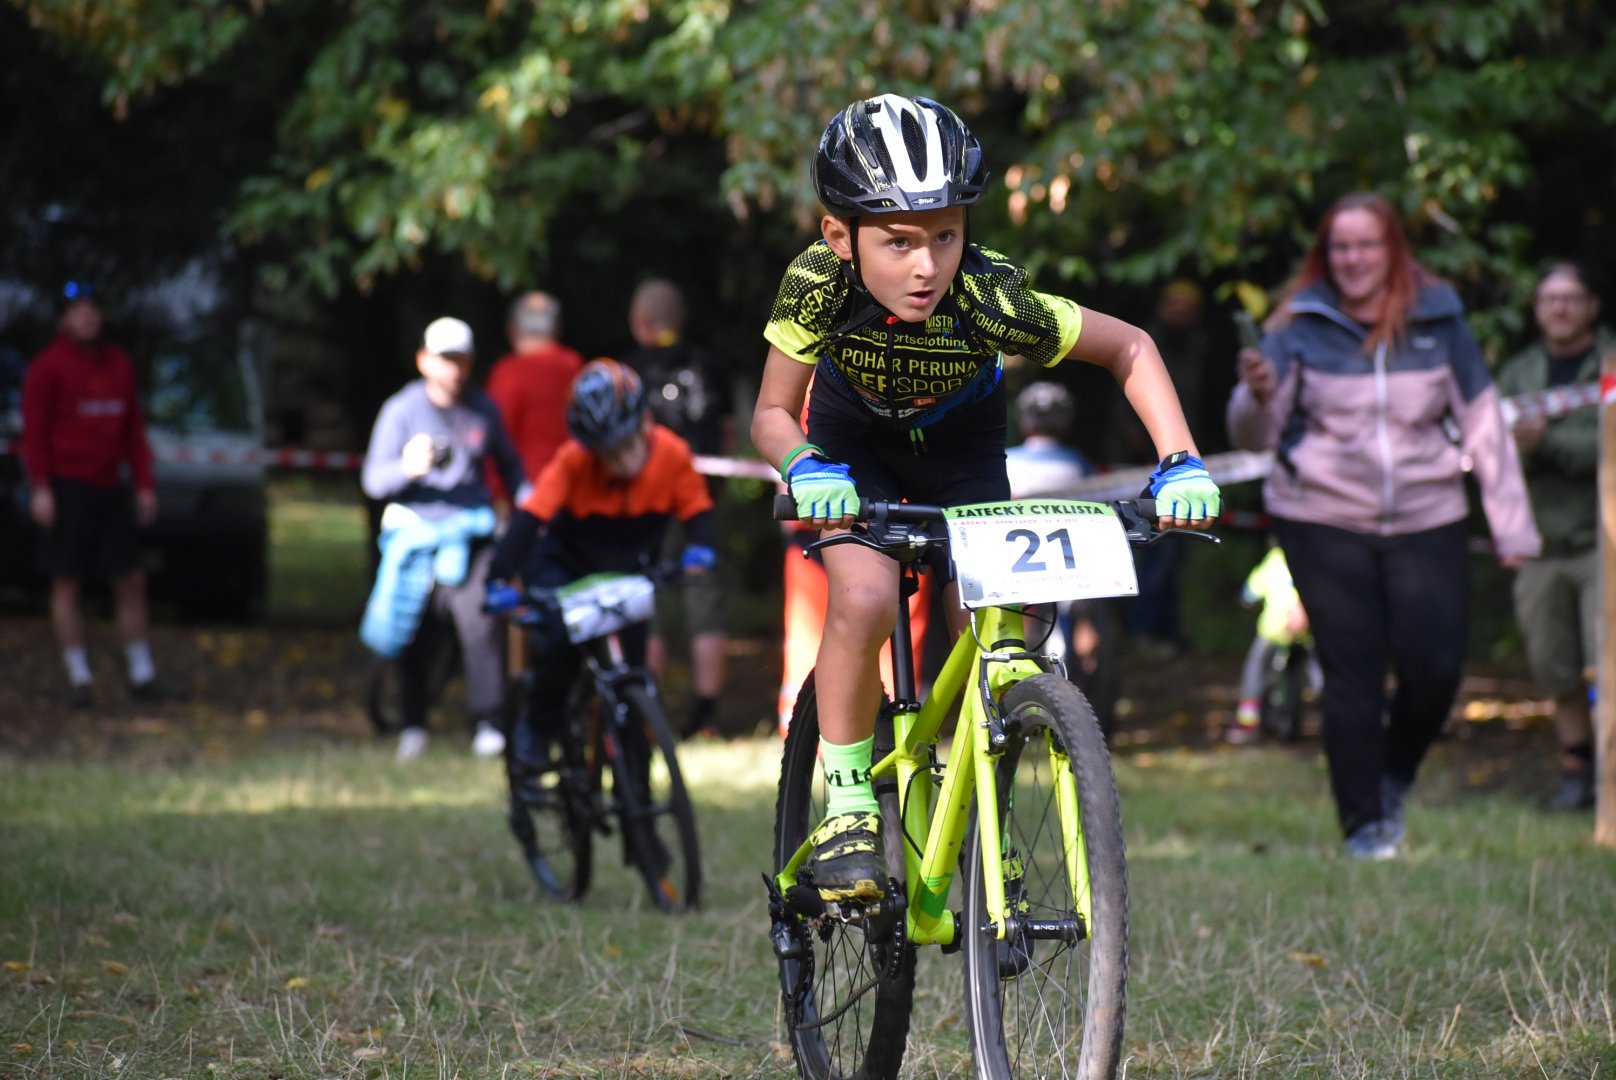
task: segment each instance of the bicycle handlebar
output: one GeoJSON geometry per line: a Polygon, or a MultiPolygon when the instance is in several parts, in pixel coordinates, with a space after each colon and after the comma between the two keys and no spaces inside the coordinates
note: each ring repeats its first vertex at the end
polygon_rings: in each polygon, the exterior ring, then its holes
{"type": "MultiPolygon", "coordinates": [[[[936,505],[876,500],[862,500],[859,513],[855,517],[855,522],[866,523],[878,519],[893,523],[921,524],[945,521],[944,508],[936,505]]],[[[782,493],[774,496],[773,513],[775,520],[786,522],[799,520],[796,503],[792,496],[782,493]]],[[[1131,506],[1139,516],[1148,522],[1156,518],[1156,501],[1150,497],[1130,500],[1118,500],[1131,506]]],[[[1053,502],[1062,501],[1052,498],[1041,498],[1037,501],[1053,502]]],[[[1115,509],[1118,502],[1107,503],[1115,509]]]]}

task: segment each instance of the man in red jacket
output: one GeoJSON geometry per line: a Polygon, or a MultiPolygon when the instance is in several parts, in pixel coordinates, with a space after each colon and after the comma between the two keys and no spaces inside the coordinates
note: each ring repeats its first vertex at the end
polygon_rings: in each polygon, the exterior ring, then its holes
{"type": "Polygon", "coordinates": [[[80,583],[87,577],[104,576],[113,587],[118,626],[127,654],[130,693],[139,701],[160,698],[147,637],[147,605],[144,573],[139,560],[138,530],[154,520],[157,508],[152,461],[139,402],[134,366],[122,348],[101,338],[102,314],[91,290],[81,283],[68,283],[56,338],[33,360],[24,379],[22,454],[30,485],[30,512],[43,533],[42,559],[51,580],[51,616],[68,672],[70,704],[83,708],[92,703],[92,679],[84,643],[84,623],[79,608],[80,583]]]}

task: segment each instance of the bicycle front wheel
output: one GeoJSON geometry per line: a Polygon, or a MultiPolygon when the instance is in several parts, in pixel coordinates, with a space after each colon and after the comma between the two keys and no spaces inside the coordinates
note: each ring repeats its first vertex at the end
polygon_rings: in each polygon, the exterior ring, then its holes
{"type": "Polygon", "coordinates": [[[622,691],[628,714],[623,728],[612,731],[623,733],[623,743],[613,755],[615,792],[631,857],[648,888],[653,902],[662,912],[677,912],[697,908],[701,897],[701,870],[694,811],[683,779],[676,752],[677,744],[665,712],[655,695],[643,685],[627,684],[622,691]]]}
{"type": "Polygon", "coordinates": [[[965,858],[967,891],[962,931],[968,1023],[977,1076],[992,1078],[1049,1077],[1112,1080],[1118,1069],[1126,999],[1127,935],[1127,881],[1119,803],[1106,746],[1091,708],[1076,688],[1056,676],[1043,673],[1018,683],[1004,697],[1005,728],[1011,739],[996,771],[1002,849],[996,865],[983,865],[978,822],[970,829],[965,858]],[[989,924],[983,881],[986,873],[1002,875],[1013,932],[1001,941],[989,924]],[[1060,807],[1065,802],[1071,827],[1063,823],[1060,807]]]}
{"type": "Polygon", "coordinates": [[[581,748],[568,747],[557,768],[536,772],[516,764],[513,751],[507,747],[507,774],[510,797],[508,821],[536,884],[545,894],[568,903],[580,900],[589,888],[592,866],[593,813],[591,789],[596,785],[581,748]]]}
{"type": "MultiPolygon", "coordinates": [[[[813,1080],[880,1080],[897,1076],[905,1048],[914,991],[915,949],[905,943],[902,897],[893,897],[885,904],[887,916],[868,924],[845,922],[829,916],[798,912],[789,916],[790,955],[778,955],[785,1016],[799,1074],[813,1080]]],[[[797,696],[785,745],[776,811],[774,866],[782,869],[825,815],[825,790],[818,763],[819,727],[814,677],[811,672],[797,696]]],[[[879,794],[888,869],[901,890],[904,873],[896,793],[879,794]]]]}
{"type": "Polygon", "coordinates": [[[1285,650],[1280,665],[1268,673],[1268,680],[1261,706],[1261,719],[1264,729],[1277,738],[1287,741],[1295,741],[1300,738],[1304,711],[1304,693],[1307,682],[1307,654],[1300,646],[1293,645],[1285,650]]]}

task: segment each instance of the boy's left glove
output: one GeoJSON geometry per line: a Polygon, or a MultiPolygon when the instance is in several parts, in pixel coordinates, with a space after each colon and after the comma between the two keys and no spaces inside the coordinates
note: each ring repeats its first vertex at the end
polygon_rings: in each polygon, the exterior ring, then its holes
{"type": "Polygon", "coordinates": [[[1148,491],[1157,500],[1157,517],[1170,517],[1182,520],[1198,520],[1217,517],[1221,510],[1221,493],[1199,458],[1181,450],[1163,459],[1151,476],[1148,491]]]}
{"type": "Polygon", "coordinates": [[[521,606],[523,599],[521,591],[502,580],[489,580],[485,586],[484,611],[493,614],[507,613],[521,606]]]}
{"type": "Polygon", "coordinates": [[[688,544],[683,551],[681,561],[681,569],[687,573],[712,571],[716,565],[716,552],[711,546],[697,544],[688,544]]]}

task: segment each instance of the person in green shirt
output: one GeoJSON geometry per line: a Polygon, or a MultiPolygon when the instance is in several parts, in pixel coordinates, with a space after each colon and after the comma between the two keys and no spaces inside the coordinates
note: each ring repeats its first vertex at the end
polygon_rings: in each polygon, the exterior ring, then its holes
{"type": "MultiPolygon", "coordinates": [[[[1265,675],[1272,668],[1276,654],[1297,645],[1311,646],[1308,618],[1292,578],[1282,549],[1275,543],[1248,576],[1242,591],[1242,603],[1249,607],[1261,605],[1256,632],[1243,665],[1239,702],[1235,722],[1225,733],[1227,741],[1237,744],[1254,743],[1260,736],[1261,700],[1263,696],[1265,675]]],[[[1310,654],[1308,661],[1308,679],[1315,693],[1322,687],[1322,677],[1317,659],[1310,654]]]]}
{"type": "MultiPolygon", "coordinates": [[[[1534,514],[1543,540],[1543,554],[1520,567],[1514,583],[1514,602],[1534,680],[1554,698],[1553,720],[1561,753],[1561,781],[1546,805],[1553,810],[1578,810],[1595,805],[1594,742],[1588,691],[1596,661],[1601,599],[1597,545],[1598,410],[1585,406],[1552,418],[1525,415],[1512,426],[1534,514]]],[[[1562,260],[1548,265],[1534,292],[1534,315],[1542,338],[1503,366],[1497,381],[1501,394],[1511,396],[1597,381],[1603,355],[1616,351],[1616,335],[1598,325],[1600,303],[1587,270],[1562,260]]]]}

